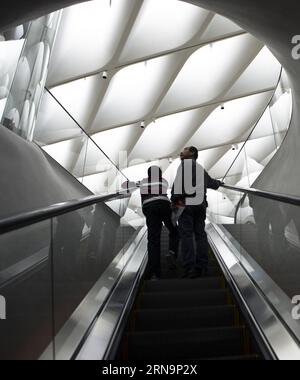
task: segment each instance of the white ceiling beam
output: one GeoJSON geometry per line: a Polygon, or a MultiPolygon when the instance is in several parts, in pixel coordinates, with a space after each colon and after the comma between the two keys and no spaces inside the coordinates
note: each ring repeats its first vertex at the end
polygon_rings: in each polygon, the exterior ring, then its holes
{"type": "MultiPolygon", "coordinates": [[[[118,60],[132,29],[143,4],[144,0],[142,0],[137,2],[131,15],[129,19],[124,32],[116,50],[107,67],[113,67],[114,63],[118,60]]],[[[103,100],[108,89],[113,76],[119,69],[115,70],[114,69],[114,73],[109,72],[109,76],[106,80],[106,83],[102,90],[98,95],[98,98],[92,110],[87,124],[85,130],[88,135],[94,120],[100,107],[103,100]]],[[[84,143],[81,144],[81,149],[78,142],[74,142],[76,150],[79,149],[80,151],[77,157],[74,157],[73,164],[74,169],[76,165],[81,156],[81,151],[86,148],[84,143]]],[[[99,74],[104,71],[109,71],[105,68],[97,73],[99,74]]],[[[91,76],[89,75],[85,75],[84,78],[91,76]]],[[[66,83],[71,82],[70,80],[66,83]]]]}
{"type": "MultiPolygon", "coordinates": [[[[198,45],[195,49],[195,44],[193,44],[194,41],[198,41],[199,39],[207,29],[215,15],[213,12],[209,12],[205,20],[198,31],[190,42],[189,40],[186,45],[190,44],[190,46],[194,45],[194,48],[186,46],[176,50],[177,52],[181,52],[182,54],[180,58],[177,63],[176,69],[174,70],[173,74],[170,78],[166,83],[166,84],[153,107],[145,117],[145,120],[151,120],[151,117],[156,113],[165,97],[174,83],[180,72],[188,60],[195,51],[198,50],[198,45]]],[[[132,151],[142,136],[146,128],[145,128],[140,135],[137,140],[133,142],[128,153],[129,156],[132,151]]]]}
{"type": "MultiPolygon", "coordinates": [[[[165,114],[160,115],[155,119],[163,117],[175,115],[183,112],[188,111],[199,109],[210,106],[216,106],[216,107],[225,102],[228,102],[245,98],[249,96],[261,94],[271,91],[275,90],[275,87],[271,87],[273,88],[270,88],[254,92],[250,92],[241,96],[237,97],[233,97],[224,99],[219,99],[216,101],[198,105],[191,107],[178,110],[165,114]]],[[[140,128],[139,123],[142,121],[139,119],[140,120],[135,120],[125,124],[112,125],[110,128],[106,129],[106,131],[115,129],[123,127],[129,125],[137,124],[137,128],[140,128]]],[[[69,140],[70,139],[66,139],[62,138],[63,139],[58,139],[54,141],[50,144],[46,144],[46,146],[52,145],[61,142],[69,140]]],[[[88,135],[93,139],[93,135],[100,133],[105,131],[98,131],[88,135]]],[[[146,125],[152,122],[152,120],[148,120],[147,122],[146,120],[146,125]]],[[[191,137],[189,138],[193,138],[194,132],[191,137]]],[[[187,143],[190,139],[186,141],[187,143]]],[[[142,130],[141,128],[141,132],[142,134],[142,130]]]]}
{"type": "Polygon", "coordinates": [[[107,71],[109,74],[109,79],[110,79],[102,92],[98,98],[94,108],[92,109],[91,113],[86,129],[87,132],[89,132],[95,119],[95,118],[104,98],[109,86],[110,82],[115,74],[120,70],[118,67],[114,67],[120,56],[122,52],[130,34],[138,16],[144,2],[145,1],[141,0],[137,4],[129,19],[124,33],[123,34],[119,44],[113,56],[107,66],[99,72],[107,71]]]}
{"type": "MultiPolygon", "coordinates": [[[[249,96],[261,94],[272,91],[276,88],[274,86],[272,87],[261,90],[248,92],[240,96],[224,98],[219,98],[214,101],[199,104],[189,107],[185,107],[166,113],[158,114],[152,116],[150,120],[145,120],[147,123],[152,122],[153,118],[158,119],[167,116],[175,115],[183,112],[190,111],[210,106],[217,106],[223,103],[245,98],[249,96]]],[[[109,130],[118,128],[122,127],[126,125],[139,124],[141,121],[141,119],[136,119],[128,121],[124,124],[115,124],[104,130],[109,130]]],[[[91,136],[98,133],[103,131],[95,131],[91,136]]]]}
{"type": "Polygon", "coordinates": [[[74,81],[90,77],[101,73],[104,71],[108,71],[112,73],[115,73],[120,70],[127,67],[146,61],[157,58],[163,57],[167,55],[191,49],[200,48],[208,45],[214,43],[229,39],[235,37],[247,34],[244,30],[239,32],[235,32],[225,37],[221,37],[210,40],[204,43],[203,42],[195,44],[191,44],[190,41],[184,46],[179,48],[172,49],[159,53],[142,57],[131,61],[126,64],[122,65],[112,65],[115,60],[111,60],[110,64],[105,66],[98,70],[93,72],[87,73],[62,81],[57,82],[49,87],[50,89],[56,87],[67,84],[74,81]]]}
{"type": "MultiPolygon", "coordinates": [[[[245,96],[235,99],[225,99],[225,96],[228,92],[238,80],[241,76],[256,58],[259,53],[263,47],[263,45],[261,48],[256,51],[256,55],[252,58],[250,62],[249,61],[242,66],[240,70],[236,73],[229,84],[220,95],[223,101],[219,102],[215,105],[217,106],[221,103],[239,99],[244,98],[245,96]]],[[[183,149],[185,145],[186,145],[197,132],[201,127],[200,125],[199,127],[192,131],[191,132],[182,146],[183,149]]],[[[260,91],[246,95],[248,96],[257,94],[265,92],[276,89],[276,87],[271,87],[273,88],[264,91],[260,91]]]]}

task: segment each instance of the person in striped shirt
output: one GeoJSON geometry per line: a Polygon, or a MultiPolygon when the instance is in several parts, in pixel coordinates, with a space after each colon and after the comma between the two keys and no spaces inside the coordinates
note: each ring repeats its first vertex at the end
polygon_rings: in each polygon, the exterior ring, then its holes
{"type": "Polygon", "coordinates": [[[171,203],[167,193],[169,186],[168,182],[163,178],[161,168],[157,166],[153,166],[148,169],[148,176],[136,184],[140,189],[143,212],[146,218],[146,222],[148,229],[148,277],[153,280],[161,278],[161,262],[160,264],[161,249],[160,242],[161,238],[162,224],[164,224],[169,231],[169,254],[175,259],[177,259],[179,239],[177,229],[177,227],[172,224],[172,214],[171,203]]]}

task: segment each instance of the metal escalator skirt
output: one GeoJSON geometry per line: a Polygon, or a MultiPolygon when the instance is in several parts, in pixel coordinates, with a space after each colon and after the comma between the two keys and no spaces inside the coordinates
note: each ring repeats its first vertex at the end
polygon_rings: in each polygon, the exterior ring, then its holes
{"type": "Polygon", "coordinates": [[[230,277],[231,282],[234,286],[239,296],[267,347],[269,348],[275,359],[282,360],[300,360],[300,347],[296,339],[283,321],[276,312],[261,290],[255,284],[251,277],[239,261],[237,256],[233,252],[232,248],[226,242],[226,237],[220,226],[210,224],[206,227],[210,244],[218,259],[222,261],[222,266],[225,267],[230,277]]]}

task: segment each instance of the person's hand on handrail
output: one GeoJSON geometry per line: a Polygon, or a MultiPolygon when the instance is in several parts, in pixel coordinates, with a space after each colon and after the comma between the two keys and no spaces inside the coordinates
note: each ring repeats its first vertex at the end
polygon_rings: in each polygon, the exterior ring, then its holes
{"type": "Polygon", "coordinates": [[[130,180],[126,181],[121,185],[122,189],[127,190],[127,192],[131,192],[129,191],[137,187],[138,185],[138,184],[132,181],[128,181],[130,180]]]}

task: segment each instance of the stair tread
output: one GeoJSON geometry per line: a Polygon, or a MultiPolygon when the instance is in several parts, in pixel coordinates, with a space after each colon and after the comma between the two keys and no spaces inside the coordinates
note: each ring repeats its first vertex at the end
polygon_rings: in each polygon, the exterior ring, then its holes
{"type": "MultiPolygon", "coordinates": [[[[244,355],[244,339],[245,327],[235,326],[236,306],[230,304],[230,291],[223,286],[223,275],[216,259],[212,255],[209,262],[209,272],[207,276],[195,279],[184,279],[180,278],[183,271],[178,261],[176,267],[169,258],[162,256],[161,260],[162,268],[162,279],[157,281],[145,281],[132,316],[132,325],[133,331],[127,331],[126,336],[124,350],[127,359],[140,360],[180,360],[191,360],[191,358],[198,358],[195,360],[260,360],[258,355],[244,355]]],[[[162,252],[168,252],[168,235],[164,229],[162,252]]]]}
{"type": "MultiPolygon", "coordinates": [[[[233,305],[213,305],[211,306],[207,306],[184,307],[180,307],[172,309],[172,313],[184,313],[196,311],[202,312],[209,311],[213,311],[217,312],[221,310],[235,310],[235,306],[233,305]]],[[[167,308],[155,309],[157,308],[150,309],[152,308],[146,309],[140,309],[138,308],[133,312],[138,313],[158,313],[156,314],[167,313],[170,309],[166,307],[167,308]]]]}
{"type": "MultiPolygon", "coordinates": [[[[168,296],[172,296],[176,294],[179,295],[185,295],[187,296],[200,294],[198,295],[204,295],[208,293],[211,294],[216,293],[228,293],[228,290],[220,287],[221,288],[215,289],[190,289],[187,291],[183,290],[179,290],[171,291],[165,290],[158,292],[151,292],[153,291],[146,292],[142,292],[143,297],[154,296],[152,297],[157,297],[162,296],[160,297],[168,296]]],[[[191,282],[193,281],[192,279],[191,282]]]]}
{"type": "Polygon", "coordinates": [[[149,292],[151,291],[156,292],[164,290],[183,290],[181,291],[193,289],[200,289],[204,288],[205,290],[212,289],[222,288],[221,283],[222,277],[209,277],[211,278],[189,279],[164,279],[157,281],[146,281],[143,288],[143,292],[149,292]]]}
{"type": "Polygon", "coordinates": [[[258,355],[244,355],[240,356],[228,356],[212,358],[204,358],[204,360],[212,361],[216,360],[221,361],[250,361],[261,360],[261,357],[258,355]]]}
{"type": "Polygon", "coordinates": [[[201,307],[173,309],[171,314],[169,309],[146,309],[136,310],[134,316],[134,327],[136,331],[149,331],[158,330],[162,331],[167,329],[185,329],[209,327],[217,327],[221,326],[226,327],[233,326],[235,319],[235,306],[226,305],[224,306],[201,307]]]}
{"type": "Polygon", "coordinates": [[[237,327],[234,326],[230,327],[225,327],[197,328],[189,329],[188,331],[185,329],[172,330],[158,331],[152,331],[140,332],[138,331],[128,332],[128,336],[145,337],[150,336],[148,337],[153,337],[157,336],[160,339],[164,337],[170,337],[175,339],[173,340],[193,339],[197,339],[200,337],[210,337],[215,336],[216,339],[220,339],[222,335],[233,333],[241,333],[244,331],[244,327],[237,327]]]}
{"type": "Polygon", "coordinates": [[[169,308],[190,307],[194,307],[216,305],[224,305],[228,304],[228,291],[220,289],[214,290],[201,290],[185,292],[180,292],[176,291],[170,292],[147,292],[143,293],[137,307],[144,309],[147,308],[169,308]]]}
{"type": "Polygon", "coordinates": [[[212,328],[181,330],[161,331],[145,332],[135,332],[127,334],[127,341],[129,352],[129,356],[137,359],[144,358],[153,359],[158,358],[163,359],[170,358],[177,359],[175,358],[187,359],[194,355],[199,357],[228,356],[243,355],[243,328],[237,327],[223,327],[221,328],[212,328]]]}

